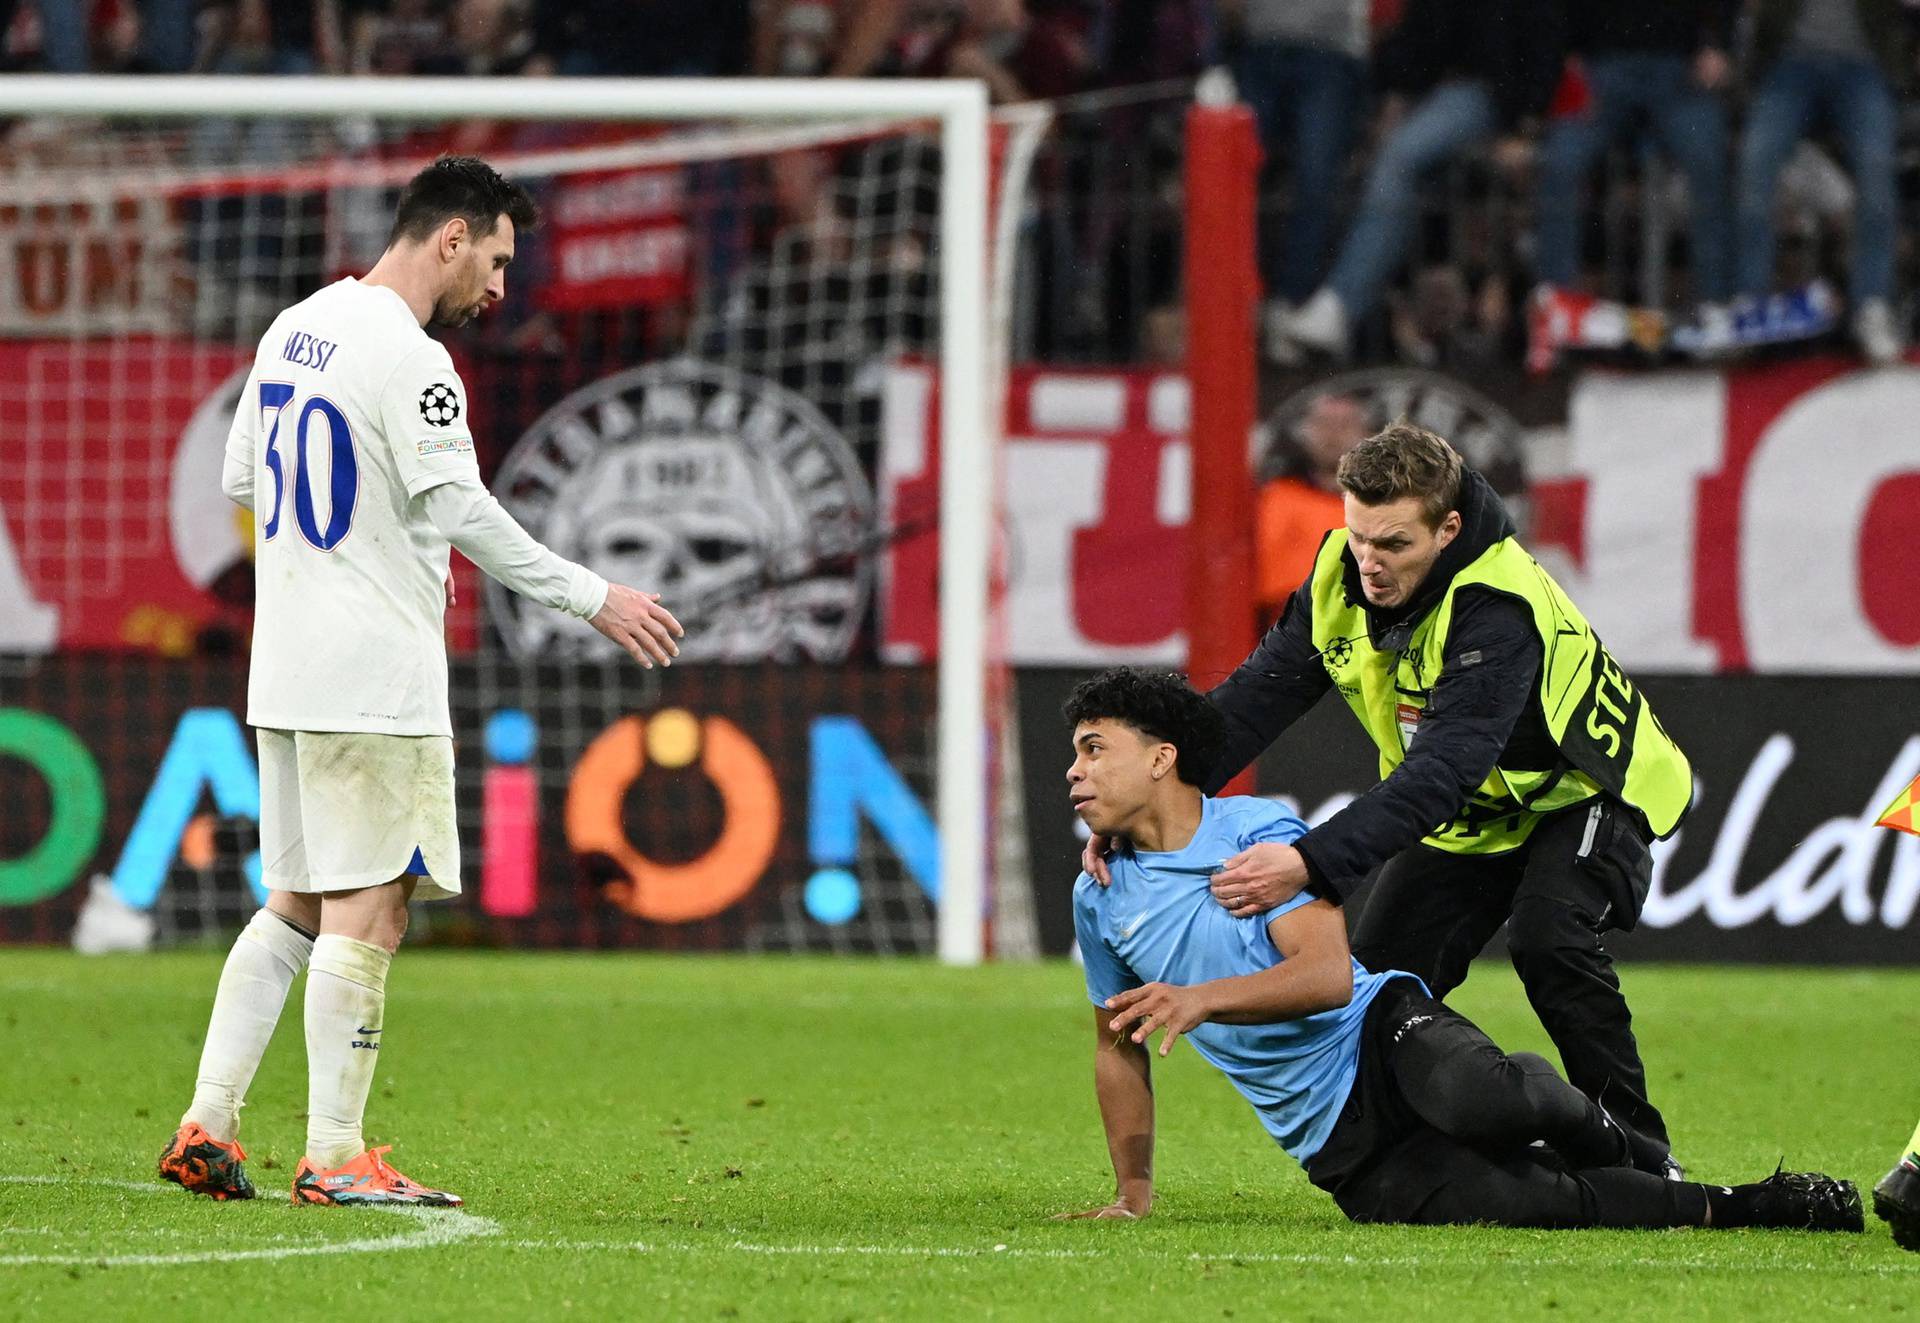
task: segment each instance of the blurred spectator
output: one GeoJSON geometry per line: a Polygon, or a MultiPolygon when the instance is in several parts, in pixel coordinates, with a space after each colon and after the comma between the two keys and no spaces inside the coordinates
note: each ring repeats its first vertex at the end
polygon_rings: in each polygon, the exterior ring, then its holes
{"type": "Polygon", "coordinates": [[[968,0],[963,9],[940,76],[983,78],[995,101],[1003,103],[1063,96],[1082,90],[1091,80],[1093,69],[1087,34],[1092,19],[1082,5],[1061,0],[968,0]]]}
{"type": "Polygon", "coordinates": [[[985,81],[992,100],[1001,104],[1025,100],[1028,94],[1009,63],[1024,36],[1026,16],[1022,0],[914,0],[904,7],[903,20],[894,38],[892,64],[883,71],[909,77],[970,77],[985,81]]]}
{"type": "Polygon", "coordinates": [[[137,67],[145,72],[164,73],[184,73],[194,67],[197,37],[196,0],[140,0],[137,7],[139,30],[137,67]]]}
{"type": "Polygon", "coordinates": [[[194,64],[197,69],[226,74],[268,74],[345,73],[347,60],[342,0],[212,0],[201,8],[205,39],[194,64]]]}
{"type": "Polygon", "coordinates": [[[534,58],[527,71],[575,76],[673,77],[682,76],[731,76],[747,70],[752,27],[751,0],[534,0],[534,58]]]}
{"type": "Polygon", "coordinates": [[[1025,35],[1013,62],[1016,73],[1032,98],[1056,98],[1089,88],[1098,75],[1092,42],[1098,7],[1093,0],[1026,0],[1028,23],[1025,35]]]}
{"type": "Polygon", "coordinates": [[[1336,477],[1339,460],[1368,435],[1366,408],[1352,396],[1329,392],[1314,398],[1292,434],[1278,438],[1278,475],[1263,484],[1257,494],[1255,518],[1256,597],[1264,617],[1276,616],[1291,593],[1307,578],[1320,545],[1327,531],[1344,526],[1344,508],[1336,477]]]}
{"type": "MultiPolygon", "coordinates": [[[[39,53],[38,67],[48,72],[78,74],[90,69],[89,5],[81,0],[30,0],[25,13],[33,24],[32,34],[24,40],[39,53]]],[[[5,47],[21,15],[19,0],[0,0],[0,50],[5,47]]]]}
{"type": "Polygon", "coordinates": [[[1495,361],[1502,346],[1502,332],[1511,312],[1506,283],[1495,275],[1483,281],[1477,296],[1460,267],[1448,264],[1426,267],[1414,277],[1407,297],[1390,300],[1392,342],[1401,361],[1428,368],[1451,369],[1483,367],[1495,361]]]}
{"type": "Polygon", "coordinates": [[[1537,190],[1537,277],[1544,285],[1570,289],[1579,283],[1586,185],[1596,163],[1614,141],[1649,133],[1676,162],[1687,183],[1691,266],[1705,349],[1730,348],[1732,325],[1726,305],[1733,292],[1730,213],[1727,189],[1727,115],[1722,95],[1731,73],[1728,51],[1740,0],[1611,0],[1604,4],[1573,4],[1569,13],[1570,51],[1579,58],[1586,93],[1583,106],[1550,122],[1541,151],[1537,190]]]}
{"type": "Polygon", "coordinates": [[[1375,310],[1387,283],[1406,258],[1420,212],[1422,183],[1434,169],[1474,148],[1505,138],[1496,151],[1512,158],[1518,138],[1546,108],[1561,77],[1565,33],[1559,0],[1409,0],[1402,21],[1381,46],[1382,77],[1388,89],[1422,98],[1386,136],[1370,171],[1359,213],[1328,281],[1290,316],[1276,319],[1277,352],[1289,343],[1340,355],[1349,352],[1353,328],[1375,310]]]}
{"type": "Polygon", "coordinates": [[[362,6],[350,21],[348,65],[352,72],[390,76],[458,72],[451,65],[451,42],[442,8],[431,0],[391,0],[381,8],[362,6]]]}
{"type": "Polygon", "coordinates": [[[784,75],[970,77],[983,80],[997,103],[1064,95],[1086,86],[1092,71],[1087,37],[1093,17],[1085,0],[856,0],[838,6],[822,0],[774,0],[759,13],[754,39],[756,71],[784,75]]]}
{"type": "Polygon", "coordinates": [[[460,64],[460,72],[480,76],[503,76],[524,73],[534,51],[534,34],[529,21],[529,0],[455,0],[449,25],[453,51],[460,64]]]}
{"type": "Polygon", "coordinates": [[[418,74],[440,76],[510,76],[524,72],[534,52],[529,0],[454,0],[450,7],[431,0],[392,0],[383,12],[364,11],[357,25],[354,42],[356,70],[391,76],[418,74]]]}
{"type": "Polygon", "coordinates": [[[56,73],[115,72],[185,72],[192,66],[195,40],[195,0],[31,0],[23,7],[18,0],[0,0],[0,67],[4,67],[10,35],[19,30],[38,55],[37,68],[56,73]]]}
{"type": "Polygon", "coordinates": [[[1214,0],[1100,0],[1100,12],[1092,37],[1099,80],[1103,85],[1121,86],[1191,77],[1219,62],[1214,0]]]}
{"type": "Polygon", "coordinates": [[[1820,119],[1829,123],[1844,145],[1857,189],[1850,288],[1853,332],[1865,355],[1875,363],[1891,362],[1902,353],[1902,336],[1892,310],[1896,218],[1895,201],[1897,91],[1907,84],[1912,9],[1895,0],[1758,0],[1755,18],[1755,90],[1740,154],[1738,194],[1738,284],[1744,318],[1753,316],[1774,285],[1774,195],[1781,171],[1801,139],[1820,119]]]}
{"type": "Polygon", "coordinates": [[[908,0],[762,0],[754,15],[752,70],[763,76],[810,77],[863,77],[878,74],[890,57],[895,40],[908,8],[908,0]]]}
{"type": "Polygon", "coordinates": [[[751,69],[755,75],[770,77],[812,77],[828,75],[836,52],[842,48],[842,15],[846,7],[832,0],[764,0],[756,9],[753,23],[751,69]]]}
{"type": "Polygon", "coordinates": [[[1227,13],[1237,19],[1238,51],[1232,63],[1241,97],[1254,112],[1269,162],[1285,159],[1293,170],[1290,199],[1277,261],[1264,261],[1269,287],[1286,306],[1304,301],[1323,280],[1341,174],[1366,102],[1369,0],[1234,0],[1227,13]]]}

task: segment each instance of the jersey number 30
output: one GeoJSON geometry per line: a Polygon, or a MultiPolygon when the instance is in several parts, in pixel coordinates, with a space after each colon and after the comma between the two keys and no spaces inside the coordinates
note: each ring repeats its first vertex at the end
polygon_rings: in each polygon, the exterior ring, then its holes
{"type": "MultiPolygon", "coordinates": [[[[340,409],[325,397],[311,396],[300,406],[293,429],[293,505],[296,522],[304,540],[321,551],[330,551],[347,537],[351,527],[358,491],[357,464],[349,423],[340,409]],[[329,443],[329,506],[326,527],[320,528],[316,514],[307,450],[311,424],[316,414],[323,420],[329,443]]],[[[263,530],[264,540],[272,540],[279,531],[282,504],[286,486],[285,462],[277,438],[281,421],[296,391],[288,383],[260,382],[261,420],[267,431],[265,465],[272,475],[274,488],[263,530]]]]}

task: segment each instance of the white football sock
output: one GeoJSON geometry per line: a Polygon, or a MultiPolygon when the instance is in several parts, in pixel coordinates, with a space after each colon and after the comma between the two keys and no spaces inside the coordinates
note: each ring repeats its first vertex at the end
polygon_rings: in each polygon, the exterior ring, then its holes
{"type": "Polygon", "coordinates": [[[305,1015],[309,1076],[307,1157],[322,1171],[341,1166],[365,1150],[361,1124],[377,1061],[384,1010],[385,979],[393,956],[382,948],[337,934],[322,934],[314,945],[306,993],[305,1015]]]}
{"type": "Polygon", "coordinates": [[[221,975],[201,1057],[193,1100],[181,1123],[197,1122],[217,1140],[231,1142],[237,1137],[240,1108],[281,1013],[292,982],[308,962],[315,940],[281,917],[264,908],[256,912],[231,949],[221,975]]]}

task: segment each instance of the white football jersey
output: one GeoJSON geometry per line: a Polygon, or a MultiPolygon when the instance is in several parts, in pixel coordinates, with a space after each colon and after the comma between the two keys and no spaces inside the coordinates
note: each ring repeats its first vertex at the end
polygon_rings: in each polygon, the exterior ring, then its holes
{"type": "Polygon", "coordinates": [[[260,344],[227,444],[228,454],[254,471],[256,599],[247,720],[255,726],[286,730],[450,736],[444,622],[449,547],[414,498],[438,484],[478,476],[464,389],[445,348],[426,334],[396,291],[347,278],[323,289],[278,315],[260,344]]]}

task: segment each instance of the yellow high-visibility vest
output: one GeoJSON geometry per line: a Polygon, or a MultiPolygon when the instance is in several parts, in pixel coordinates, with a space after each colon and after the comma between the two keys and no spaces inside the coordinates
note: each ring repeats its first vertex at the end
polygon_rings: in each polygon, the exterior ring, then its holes
{"type": "Polygon", "coordinates": [[[1497,766],[1453,819],[1436,827],[1423,843],[1455,854],[1498,853],[1522,844],[1542,814],[1581,802],[1604,790],[1639,811],[1659,837],[1676,829],[1692,799],[1692,773],[1687,758],[1665,731],[1637,687],[1633,685],[1559,586],[1512,537],[1501,539],[1455,575],[1441,600],[1415,625],[1402,650],[1379,650],[1372,641],[1364,608],[1347,600],[1343,558],[1349,539],[1345,529],[1329,534],[1316,559],[1312,584],[1314,644],[1330,678],[1379,749],[1382,778],[1403,762],[1442,668],[1457,592],[1470,586],[1499,592],[1527,605],[1543,648],[1537,686],[1546,724],[1566,763],[1553,769],[1511,769],[1497,766]]]}

